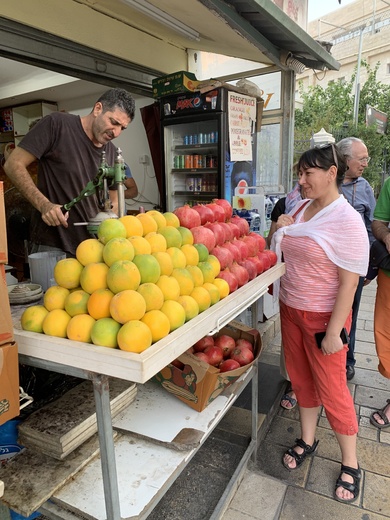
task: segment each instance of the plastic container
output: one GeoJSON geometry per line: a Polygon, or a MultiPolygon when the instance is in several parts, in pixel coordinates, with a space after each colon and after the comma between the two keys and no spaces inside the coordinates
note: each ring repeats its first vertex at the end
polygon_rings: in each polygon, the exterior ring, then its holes
{"type": "Polygon", "coordinates": [[[54,268],[57,262],[66,258],[66,253],[61,251],[48,251],[44,252],[40,252],[31,254],[28,257],[31,281],[42,286],[42,290],[45,292],[51,285],[50,281],[54,276],[54,268]]]}

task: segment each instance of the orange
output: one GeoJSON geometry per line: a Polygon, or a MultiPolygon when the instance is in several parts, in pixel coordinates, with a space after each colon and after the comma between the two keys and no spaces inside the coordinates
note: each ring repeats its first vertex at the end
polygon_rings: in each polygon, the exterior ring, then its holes
{"type": "Polygon", "coordinates": [[[84,266],[89,263],[96,262],[103,262],[103,251],[104,245],[99,240],[95,238],[91,238],[83,241],[79,244],[76,250],[76,257],[79,262],[84,266]]]}
{"type": "Polygon", "coordinates": [[[91,331],[95,323],[95,319],[88,314],[80,314],[71,318],[67,326],[67,336],[70,340],[83,342],[87,343],[91,343],[91,331]]]}
{"type": "Polygon", "coordinates": [[[194,246],[197,250],[199,255],[199,260],[200,262],[205,261],[207,260],[209,253],[208,249],[207,248],[204,244],[198,243],[199,244],[194,244],[194,246]]]}
{"type": "Polygon", "coordinates": [[[76,315],[88,313],[88,308],[87,306],[90,295],[83,290],[77,290],[69,294],[65,300],[65,309],[68,314],[72,317],[76,315]]]}
{"type": "Polygon", "coordinates": [[[216,278],[219,274],[221,269],[220,263],[217,257],[214,256],[209,254],[207,260],[207,262],[211,264],[213,268],[214,275],[216,278]]]}
{"type": "Polygon", "coordinates": [[[193,236],[190,230],[191,229],[186,228],[182,226],[180,226],[176,229],[178,229],[182,237],[182,245],[190,244],[191,245],[193,244],[194,240],[193,236]]]}
{"type": "Polygon", "coordinates": [[[159,279],[156,284],[161,290],[163,294],[165,300],[177,300],[180,295],[180,286],[178,281],[175,277],[165,275],[161,275],[159,279]]]}
{"type": "Polygon", "coordinates": [[[185,312],[185,320],[186,322],[194,318],[195,317],[199,314],[199,308],[198,304],[194,298],[193,298],[189,295],[183,295],[179,297],[178,301],[182,306],[185,312]]]}
{"type": "Polygon", "coordinates": [[[125,227],[123,223],[119,219],[115,218],[108,218],[110,219],[103,220],[100,224],[98,228],[97,233],[98,238],[104,245],[113,238],[117,238],[121,237],[126,238],[127,232],[125,227]]]}
{"type": "Polygon", "coordinates": [[[151,254],[151,249],[152,251],[151,245],[144,237],[136,236],[132,236],[128,238],[128,239],[134,247],[135,255],[142,254],[151,254]]]}
{"type": "Polygon", "coordinates": [[[54,268],[54,276],[56,283],[60,286],[68,289],[72,289],[77,288],[80,284],[80,276],[83,269],[83,265],[75,258],[67,258],[61,260],[57,262],[54,268]]]}
{"type": "Polygon", "coordinates": [[[213,305],[218,302],[221,298],[220,293],[217,286],[213,283],[207,282],[203,284],[203,287],[209,292],[211,300],[211,305],[213,305]]]}
{"type": "Polygon", "coordinates": [[[164,313],[159,310],[151,310],[145,314],[141,320],[144,323],[150,328],[152,335],[152,343],[156,342],[168,335],[170,331],[170,322],[168,318],[164,313]]]}
{"type": "Polygon", "coordinates": [[[52,311],[48,312],[42,323],[42,327],[44,334],[53,336],[58,337],[66,338],[66,334],[67,326],[71,318],[71,317],[65,310],[61,309],[55,309],[52,311]]]}
{"type": "Polygon", "coordinates": [[[186,316],[184,308],[179,302],[172,300],[166,300],[160,310],[166,315],[169,320],[170,324],[170,331],[175,330],[184,324],[186,319],[186,316]]]}
{"type": "Polygon", "coordinates": [[[156,232],[158,228],[158,226],[156,220],[151,216],[146,213],[140,213],[135,217],[139,219],[141,223],[143,228],[143,232],[142,236],[144,236],[149,233],[152,232],[156,232]]]}
{"type": "Polygon", "coordinates": [[[148,215],[152,217],[156,222],[158,227],[158,229],[160,229],[167,226],[167,223],[165,218],[164,215],[156,210],[150,210],[146,212],[146,215],[148,215]]]}
{"type": "Polygon", "coordinates": [[[99,289],[93,292],[90,296],[88,300],[87,305],[88,313],[96,320],[107,318],[111,316],[110,311],[110,303],[114,293],[107,288],[103,289],[99,289]]]}
{"type": "Polygon", "coordinates": [[[135,218],[137,217],[133,215],[127,215],[123,216],[118,219],[125,227],[126,231],[126,238],[129,238],[131,236],[142,236],[143,232],[143,229],[142,224],[139,219],[135,218]]]}
{"type": "Polygon", "coordinates": [[[114,263],[109,269],[107,275],[107,284],[109,289],[115,294],[128,289],[137,290],[141,282],[141,276],[137,266],[133,262],[125,260],[121,260],[114,263]]]}
{"type": "Polygon", "coordinates": [[[104,246],[103,253],[103,260],[107,266],[111,266],[115,261],[122,260],[133,260],[135,253],[134,248],[130,241],[126,238],[113,238],[107,242],[104,246]]]}
{"type": "Polygon", "coordinates": [[[131,320],[140,320],[144,315],[146,311],[146,303],[141,294],[134,290],[124,290],[114,295],[110,303],[110,311],[112,318],[118,322],[123,324],[131,320]]]}
{"type": "Polygon", "coordinates": [[[166,252],[169,254],[172,260],[173,266],[175,268],[185,268],[187,264],[187,260],[186,256],[179,247],[169,247],[166,252]]]}
{"type": "Polygon", "coordinates": [[[179,282],[180,290],[180,295],[190,295],[194,287],[194,282],[192,277],[188,270],[184,269],[175,268],[172,273],[171,277],[172,275],[179,282]]]}
{"type": "Polygon", "coordinates": [[[167,225],[167,226],[172,227],[178,228],[180,226],[180,222],[178,218],[174,213],[170,212],[166,212],[162,214],[165,218],[167,225]]]}
{"type": "Polygon", "coordinates": [[[229,295],[230,289],[228,283],[224,279],[216,277],[212,283],[217,287],[220,295],[220,299],[222,299],[229,295]]]}
{"type": "Polygon", "coordinates": [[[215,273],[215,269],[212,264],[206,261],[204,262],[199,262],[198,266],[202,272],[204,278],[204,282],[208,282],[212,283],[216,277],[215,273]]]}
{"type": "Polygon", "coordinates": [[[97,320],[94,324],[91,331],[91,339],[93,344],[106,347],[113,348],[118,348],[117,335],[121,327],[121,324],[111,318],[107,317],[108,318],[102,318],[97,320]]]}
{"type": "Polygon", "coordinates": [[[141,283],[145,283],[149,282],[152,283],[156,283],[160,276],[161,272],[160,265],[158,261],[153,255],[149,254],[141,254],[135,256],[133,262],[139,270],[141,278],[141,283]]]}
{"type": "Polygon", "coordinates": [[[80,284],[83,290],[91,294],[95,291],[99,289],[103,289],[107,288],[107,276],[109,269],[108,265],[103,262],[99,263],[91,263],[86,265],[83,269],[80,276],[80,284]]]}
{"type": "Polygon", "coordinates": [[[204,279],[203,274],[200,268],[197,266],[187,265],[186,269],[190,274],[192,277],[194,284],[195,287],[204,285],[204,279]]]}
{"type": "Polygon", "coordinates": [[[42,324],[49,311],[45,307],[41,305],[35,305],[29,307],[25,309],[21,317],[21,325],[23,330],[40,333],[44,332],[43,331],[42,324]]]}
{"type": "Polygon", "coordinates": [[[165,252],[157,252],[151,254],[156,258],[160,265],[161,273],[161,275],[171,275],[171,274],[173,270],[173,265],[172,260],[169,254],[165,252]]]}
{"type": "Polygon", "coordinates": [[[172,247],[176,247],[180,248],[182,244],[182,237],[180,233],[177,228],[170,226],[166,226],[168,227],[163,228],[158,231],[159,234],[163,235],[166,240],[167,246],[167,248],[172,247]]]}
{"type": "Polygon", "coordinates": [[[166,238],[159,233],[154,232],[150,232],[144,237],[149,243],[151,247],[151,251],[152,253],[157,252],[165,252],[167,248],[166,238]]]}
{"type": "Polygon", "coordinates": [[[186,265],[191,265],[196,266],[199,262],[199,255],[198,251],[193,245],[189,244],[185,244],[181,246],[181,250],[184,254],[186,258],[186,265]]]}
{"type": "Polygon", "coordinates": [[[56,309],[65,309],[65,299],[69,294],[69,290],[63,287],[55,285],[48,288],[44,295],[44,304],[45,308],[49,311],[56,309]]]}
{"type": "Polygon", "coordinates": [[[211,306],[211,297],[208,291],[203,287],[198,286],[200,287],[194,287],[194,289],[190,295],[193,299],[194,298],[197,303],[199,307],[199,312],[202,312],[207,309],[211,306]]]}
{"type": "Polygon", "coordinates": [[[130,320],[121,327],[118,333],[117,337],[119,348],[122,350],[139,353],[151,346],[152,342],[152,332],[146,324],[138,320],[130,320]]]}
{"type": "Polygon", "coordinates": [[[159,310],[162,306],[164,302],[164,295],[162,291],[156,284],[152,283],[142,283],[137,290],[143,297],[146,303],[146,312],[153,310],[159,310]]]}

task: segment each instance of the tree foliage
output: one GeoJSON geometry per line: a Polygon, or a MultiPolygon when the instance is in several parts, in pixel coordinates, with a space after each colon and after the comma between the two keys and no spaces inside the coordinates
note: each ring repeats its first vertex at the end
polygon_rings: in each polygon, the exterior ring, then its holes
{"type": "Polygon", "coordinates": [[[390,174],[390,136],[388,132],[384,135],[377,133],[375,125],[367,126],[365,122],[366,105],[370,105],[376,109],[390,115],[390,86],[377,81],[376,76],[378,65],[373,68],[362,60],[361,67],[367,69],[367,80],[360,88],[358,119],[356,126],[354,122],[354,106],[356,69],[350,81],[330,81],[326,87],[320,85],[312,86],[305,91],[301,82],[299,86],[299,90],[302,101],[302,108],[297,108],[295,112],[295,129],[296,151],[298,155],[304,150],[308,148],[311,137],[322,128],[331,133],[337,141],[344,137],[354,136],[364,140],[372,159],[364,173],[365,178],[369,181],[376,194],[379,192],[385,174],[390,174]]]}

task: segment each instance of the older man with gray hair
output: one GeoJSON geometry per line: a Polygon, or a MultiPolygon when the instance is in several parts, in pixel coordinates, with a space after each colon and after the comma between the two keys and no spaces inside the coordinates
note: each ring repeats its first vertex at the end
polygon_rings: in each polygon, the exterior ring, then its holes
{"type": "MultiPolygon", "coordinates": [[[[355,137],[347,137],[338,142],[337,146],[341,154],[345,156],[348,168],[345,175],[344,181],[340,187],[340,191],[348,201],[361,216],[366,227],[370,244],[375,240],[371,227],[376,202],[373,190],[369,183],[362,175],[370,160],[366,145],[362,140],[355,137]]],[[[354,355],[357,318],[363,286],[367,284],[371,281],[372,277],[360,277],[353,304],[352,324],[351,326],[349,348],[347,356],[347,379],[351,380],[355,374],[354,364],[356,363],[354,355]]]]}

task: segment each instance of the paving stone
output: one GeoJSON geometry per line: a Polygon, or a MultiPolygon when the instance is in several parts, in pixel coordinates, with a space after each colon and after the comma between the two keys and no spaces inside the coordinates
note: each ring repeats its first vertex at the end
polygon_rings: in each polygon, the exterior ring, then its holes
{"type": "Polygon", "coordinates": [[[370,370],[377,371],[378,363],[378,358],[376,354],[376,352],[372,354],[364,353],[359,353],[355,351],[355,357],[356,363],[359,368],[355,369],[356,370],[365,369],[370,370]]]}
{"type": "Polygon", "coordinates": [[[272,352],[266,351],[268,352],[263,352],[260,357],[260,361],[269,365],[271,365],[279,367],[280,365],[280,353],[272,352]]]}
{"type": "MultiPolygon", "coordinates": [[[[364,330],[360,330],[359,333],[359,341],[364,341],[368,342],[373,343],[375,342],[374,338],[374,334],[372,331],[364,330]]],[[[363,313],[362,312],[364,318],[364,311],[363,313]]],[[[372,312],[371,315],[372,317],[372,312]]]]}
{"type": "Polygon", "coordinates": [[[369,512],[369,515],[353,504],[342,504],[333,499],[290,486],[287,491],[283,504],[282,510],[278,520],[297,520],[301,519],[310,520],[332,520],[336,519],[343,520],[355,520],[359,519],[366,520],[383,520],[388,517],[369,512]]]}
{"type": "Polygon", "coordinates": [[[389,384],[390,386],[390,381],[386,382],[384,378],[378,374],[377,378],[375,378],[373,373],[371,377],[371,386],[367,386],[359,385],[356,392],[355,399],[355,403],[370,408],[374,410],[382,408],[386,402],[389,397],[390,393],[389,384]]]}
{"type": "Polygon", "coordinates": [[[364,390],[366,388],[371,390],[371,392],[383,391],[387,392],[387,398],[382,402],[385,403],[390,393],[390,380],[385,379],[378,371],[368,370],[360,368],[355,368],[355,376],[352,382],[357,385],[357,394],[354,400],[359,404],[363,404],[355,400],[359,397],[359,392],[364,390]]]}
{"type": "MultiPolygon", "coordinates": [[[[236,512],[240,512],[249,515],[242,518],[272,519],[277,518],[276,514],[280,511],[281,505],[287,488],[286,484],[262,474],[248,471],[245,475],[229,507],[231,513],[236,512]],[[269,492],[272,488],[272,493],[269,492]]],[[[225,515],[222,520],[240,520],[240,516],[231,514],[230,517],[225,515]]]]}
{"type": "MultiPolygon", "coordinates": [[[[360,437],[374,441],[378,441],[378,434],[376,430],[371,427],[367,426],[363,423],[360,422],[359,427],[358,438],[361,438],[360,437]]],[[[369,423],[368,419],[365,420],[367,421],[369,425],[369,423]]]]}
{"type": "Polygon", "coordinates": [[[363,508],[374,512],[380,514],[390,517],[390,478],[387,476],[378,475],[370,472],[366,472],[365,475],[364,496],[363,501],[363,508]]]}
{"type": "Polygon", "coordinates": [[[364,342],[357,339],[355,343],[355,353],[365,354],[372,355],[376,355],[376,351],[375,344],[374,342],[368,342],[364,341],[364,342]]]}

